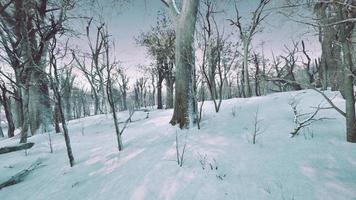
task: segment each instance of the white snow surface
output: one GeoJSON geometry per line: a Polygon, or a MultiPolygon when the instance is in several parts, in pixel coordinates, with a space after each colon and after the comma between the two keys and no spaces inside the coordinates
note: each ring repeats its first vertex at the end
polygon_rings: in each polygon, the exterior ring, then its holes
{"type": "MultiPolygon", "coordinates": [[[[291,138],[289,133],[294,129],[292,108],[287,104],[294,98],[299,99],[301,112],[309,112],[323,100],[322,96],[311,90],[273,94],[263,97],[255,97],[247,99],[234,99],[223,101],[221,112],[215,113],[211,102],[205,103],[201,131],[194,127],[189,130],[180,130],[168,124],[173,110],[151,110],[148,120],[145,112],[136,112],[133,118],[138,121],[131,123],[122,135],[124,147],[123,152],[118,152],[111,115],[101,115],[70,121],[69,126],[71,142],[75,159],[75,166],[71,168],[67,158],[63,135],[52,133],[54,153],[49,152],[48,134],[38,134],[28,139],[36,145],[26,153],[22,151],[0,155],[0,182],[3,182],[18,172],[28,167],[38,159],[42,159],[43,165],[31,173],[23,182],[0,190],[0,200],[136,200],[145,199],[150,200],[171,199],[188,200],[192,199],[205,200],[261,200],[265,199],[276,200],[280,199],[293,200],[352,200],[356,199],[356,144],[346,143],[345,126],[345,119],[334,110],[322,110],[317,117],[327,117],[332,119],[316,122],[297,137],[291,138]],[[251,135],[253,131],[253,116],[258,108],[262,135],[258,136],[257,144],[251,144],[251,135]],[[183,167],[179,167],[176,162],[176,148],[175,144],[176,132],[179,136],[179,145],[181,152],[186,140],[186,148],[183,167]],[[237,115],[232,115],[234,109],[237,115]]],[[[345,103],[338,93],[328,92],[329,97],[334,97],[335,104],[343,108],[345,103]]],[[[12,139],[4,139],[0,141],[0,147],[17,144],[20,138],[16,137],[12,139]]],[[[126,120],[128,113],[119,112],[120,121],[126,120]]]]}

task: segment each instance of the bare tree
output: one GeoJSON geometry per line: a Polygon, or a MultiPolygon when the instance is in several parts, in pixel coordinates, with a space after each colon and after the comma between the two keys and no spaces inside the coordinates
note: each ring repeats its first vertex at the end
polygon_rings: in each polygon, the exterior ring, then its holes
{"type": "Polygon", "coordinates": [[[77,64],[79,70],[83,72],[84,76],[89,84],[90,85],[94,100],[94,115],[101,114],[107,111],[106,106],[105,84],[104,75],[105,66],[101,65],[100,61],[100,57],[104,51],[103,46],[104,42],[101,36],[102,29],[104,28],[105,23],[100,23],[96,26],[94,38],[91,34],[92,24],[95,23],[91,18],[86,27],[86,36],[90,52],[87,56],[84,52],[81,59],[77,54],[79,53],[73,50],[72,49],[72,54],[77,64]],[[87,60],[89,60],[89,67],[88,65],[87,60]]]}
{"type": "Polygon", "coordinates": [[[233,47],[228,40],[228,38],[224,35],[224,31],[221,32],[215,18],[215,14],[219,12],[215,10],[216,5],[210,0],[203,1],[204,9],[204,13],[199,12],[201,20],[201,27],[202,31],[201,35],[202,41],[200,47],[203,53],[202,62],[200,66],[200,70],[205,80],[209,90],[211,100],[213,101],[216,113],[220,108],[222,102],[223,96],[223,92],[224,84],[226,84],[227,79],[227,75],[230,71],[231,67],[235,62],[237,56],[237,52],[230,52],[233,47]]]}
{"type": "Polygon", "coordinates": [[[153,69],[150,70],[157,78],[157,109],[163,109],[162,92],[162,84],[165,79],[167,92],[166,93],[166,108],[173,108],[173,90],[175,79],[174,73],[175,63],[175,51],[174,47],[176,36],[175,31],[172,27],[171,21],[164,14],[159,18],[157,20],[157,25],[153,27],[147,32],[140,35],[136,40],[137,43],[146,47],[150,55],[153,56],[156,62],[153,69]]]}
{"type": "Polygon", "coordinates": [[[276,58],[273,54],[273,67],[275,71],[275,73],[272,78],[268,78],[267,80],[271,81],[279,87],[279,91],[296,90],[301,90],[303,85],[299,83],[296,79],[295,71],[298,66],[299,57],[297,55],[299,52],[298,45],[300,44],[296,42],[293,42],[293,44],[292,48],[285,46],[286,55],[282,55],[276,58]],[[281,67],[279,65],[283,64],[281,67]]]}
{"type": "Polygon", "coordinates": [[[104,30],[101,30],[100,34],[102,38],[104,51],[105,61],[104,65],[106,70],[106,92],[111,110],[112,112],[116,135],[117,138],[118,148],[119,151],[123,150],[123,142],[122,144],[121,134],[118,122],[117,115],[116,111],[117,112],[115,103],[113,95],[113,90],[112,73],[114,68],[117,67],[118,62],[115,62],[111,63],[110,58],[110,53],[109,35],[107,29],[102,29],[104,30]]]}
{"type": "Polygon", "coordinates": [[[258,31],[258,27],[260,26],[262,21],[268,16],[268,14],[264,14],[265,7],[272,1],[268,0],[261,0],[258,5],[256,9],[252,12],[252,16],[250,24],[245,27],[242,26],[240,13],[236,3],[235,2],[235,7],[236,19],[229,19],[229,20],[233,26],[237,27],[240,35],[240,37],[243,43],[243,54],[244,58],[243,63],[243,69],[242,73],[244,84],[244,92],[247,98],[251,96],[251,90],[249,78],[249,71],[248,62],[250,54],[250,47],[252,40],[254,36],[258,31]]]}
{"type": "MultiPolygon", "coordinates": [[[[304,60],[303,64],[305,67],[305,71],[308,77],[308,80],[309,84],[313,84],[315,85],[317,84],[316,81],[317,78],[316,77],[319,72],[317,66],[314,68],[310,65],[312,65],[312,60],[307,51],[305,45],[304,41],[302,41],[302,51],[305,58],[306,58],[306,63],[304,60]]],[[[316,66],[317,64],[317,62],[315,62],[316,66]]]]}
{"type": "MultiPolygon", "coordinates": [[[[53,90],[56,103],[60,117],[65,141],[68,159],[69,159],[70,166],[73,167],[74,165],[74,158],[71,146],[70,140],[69,133],[65,116],[65,113],[63,109],[62,95],[62,91],[60,91],[60,77],[58,71],[57,60],[58,53],[59,55],[61,50],[57,49],[57,41],[55,37],[54,37],[49,45],[50,45],[49,56],[50,74],[49,74],[51,86],[53,90]]],[[[67,52],[67,45],[64,49],[60,58],[62,59],[66,56],[67,52]]],[[[68,66],[64,66],[65,69],[68,66]]]]}
{"type": "MultiPolygon", "coordinates": [[[[45,73],[46,69],[46,59],[49,41],[58,34],[64,32],[64,27],[63,22],[67,20],[66,12],[74,7],[74,1],[49,2],[49,0],[37,1],[31,1],[13,0],[9,6],[13,9],[7,9],[0,13],[0,35],[2,39],[3,46],[7,49],[6,52],[15,74],[16,80],[20,90],[17,96],[21,98],[22,113],[21,115],[23,120],[22,124],[21,137],[20,143],[26,143],[29,129],[33,135],[41,126],[45,128],[47,127],[51,117],[49,96],[48,79],[45,73]]],[[[4,6],[1,2],[0,9],[4,6]]]]}
{"type": "Polygon", "coordinates": [[[290,85],[294,90],[300,90],[302,89],[301,85],[296,83],[296,81],[295,70],[297,66],[298,58],[297,53],[299,52],[298,45],[300,45],[296,42],[293,42],[293,46],[292,49],[291,49],[286,46],[285,47],[287,54],[288,55],[284,56],[282,54],[281,58],[285,61],[284,66],[285,71],[286,69],[286,74],[284,75],[284,79],[286,79],[291,80],[290,85]]]}
{"type": "Polygon", "coordinates": [[[187,127],[191,124],[195,123],[196,103],[194,99],[192,91],[195,89],[195,55],[193,46],[194,44],[194,37],[197,18],[197,14],[199,6],[199,0],[183,0],[181,10],[179,11],[175,2],[175,0],[161,0],[169,9],[172,13],[172,17],[176,23],[176,44],[175,52],[176,74],[175,99],[174,112],[170,123],[173,125],[179,124],[180,128],[187,127]]]}

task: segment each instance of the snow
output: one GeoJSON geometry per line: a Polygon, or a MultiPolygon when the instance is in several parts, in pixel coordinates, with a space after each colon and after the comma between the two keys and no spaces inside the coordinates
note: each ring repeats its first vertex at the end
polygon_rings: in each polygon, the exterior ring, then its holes
{"type": "MultiPolygon", "coordinates": [[[[220,113],[215,113],[212,102],[205,102],[201,131],[195,127],[189,130],[180,130],[168,124],[173,110],[151,110],[149,119],[146,119],[146,112],[136,112],[133,117],[136,121],[130,124],[123,134],[124,151],[118,152],[114,130],[110,115],[93,116],[68,122],[75,162],[75,166],[70,169],[66,153],[63,135],[51,133],[54,153],[49,153],[48,134],[39,134],[30,138],[29,142],[36,142],[35,146],[27,152],[27,157],[23,151],[0,155],[0,181],[3,182],[18,172],[26,168],[38,159],[43,159],[43,166],[33,172],[21,183],[0,190],[0,200],[81,200],[100,200],[123,199],[136,200],[145,199],[149,200],[168,199],[243,199],[260,199],[347,200],[356,199],[356,145],[346,142],[344,118],[333,110],[323,110],[317,115],[334,119],[316,122],[297,137],[291,138],[289,133],[294,129],[292,110],[288,104],[293,98],[299,101],[299,108],[304,112],[310,111],[323,100],[321,96],[312,90],[274,94],[263,97],[255,97],[247,99],[234,99],[223,101],[220,113]],[[261,128],[265,131],[257,139],[257,144],[253,145],[251,141],[253,126],[253,118],[258,108],[261,128]],[[180,152],[186,140],[187,145],[183,167],[179,167],[176,162],[176,148],[175,144],[176,132],[179,136],[180,152]],[[235,111],[236,117],[231,114],[235,111]]],[[[328,92],[329,97],[337,95],[333,101],[340,107],[344,107],[344,102],[338,93],[328,92]]],[[[18,143],[19,138],[0,140],[0,147],[18,143]]],[[[120,121],[124,121],[129,114],[125,112],[119,112],[120,121]]]]}

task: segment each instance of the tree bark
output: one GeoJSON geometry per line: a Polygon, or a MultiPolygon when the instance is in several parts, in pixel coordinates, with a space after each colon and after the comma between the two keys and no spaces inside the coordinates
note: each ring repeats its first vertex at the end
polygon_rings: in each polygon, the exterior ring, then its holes
{"type": "Polygon", "coordinates": [[[56,103],[54,113],[54,117],[55,131],[56,133],[60,133],[61,132],[60,125],[61,120],[59,112],[59,107],[58,103],[56,103]]]}
{"type": "Polygon", "coordinates": [[[20,143],[27,143],[27,140],[29,128],[30,127],[29,120],[29,112],[28,108],[29,104],[29,98],[27,85],[25,88],[21,89],[23,93],[22,95],[23,99],[23,109],[22,107],[23,112],[23,116],[24,118],[23,123],[21,129],[21,134],[20,132],[21,137],[20,139],[20,143]]]}
{"type": "Polygon", "coordinates": [[[347,137],[347,141],[352,143],[356,143],[356,123],[355,112],[354,81],[354,76],[352,73],[352,68],[353,66],[352,61],[352,57],[350,49],[350,45],[348,41],[346,41],[342,44],[343,54],[343,59],[345,68],[344,73],[345,77],[344,82],[344,90],[346,109],[346,125],[347,137]]]}
{"type": "Polygon", "coordinates": [[[166,80],[166,109],[170,109],[173,108],[174,104],[174,98],[173,100],[174,92],[174,82],[172,78],[173,77],[167,77],[166,80]]]}
{"type": "Polygon", "coordinates": [[[99,98],[96,91],[95,92],[95,88],[92,88],[93,95],[94,99],[94,115],[98,115],[99,113],[100,107],[100,103],[99,98]]]}
{"type": "Polygon", "coordinates": [[[123,110],[127,110],[127,93],[125,89],[122,93],[123,103],[123,110]]]}
{"type": "Polygon", "coordinates": [[[317,17],[321,20],[321,23],[326,27],[320,27],[319,34],[319,41],[321,44],[322,51],[321,60],[321,76],[323,80],[323,88],[325,91],[329,85],[333,91],[337,91],[342,89],[343,81],[342,83],[343,77],[342,79],[343,74],[339,67],[340,63],[338,62],[340,59],[340,48],[338,45],[334,45],[337,39],[337,30],[332,26],[327,25],[333,22],[332,16],[329,14],[327,14],[328,7],[328,3],[318,3],[315,8],[317,17]]]}
{"type": "Polygon", "coordinates": [[[244,97],[251,97],[251,91],[249,77],[248,59],[249,55],[249,46],[250,40],[249,38],[245,38],[243,42],[244,44],[244,49],[243,47],[244,54],[243,65],[244,71],[243,76],[244,74],[244,97]]]}
{"type": "Polygon", "coordinates": [[[120,133],[120,131],[118,123],[116,111],[115,104],[113,100],[111,84],[110,77],[108,74],[108,82],[106,88],[109,104],[112,110],[113,119],[114,123],[116,136],[117,138],[118,150],[121,151],[123,150],[123,145],[120,133]]]}
{"type": "Polygon", "coordinates": [[[33,71],[31,74],[31,83],[29,87],[29,111],[31,135],[35,135],[38,129],[42,127],[46,132],[52,118],[50,110],[49,94],[48,83],[47,78],[44,73],[36,72],[33,71]]]}
{"type": "Polygon", "coordinates": [[[3,105],[7,122],[8,124],[8,137],[10,138],[14,136],[15,126],[13,119],[13,115],[12,114],[9,100],[7,96],[7,92],[5,86],[3,87],[1,87],[2,94],[1,97],[1,101],[3,105]]]}
{"type": "Polygon", "coordinates": [[[175,99],[174,111],[173,116],[170,123],[173,125],[179,124],[180,128],[187,127],[195,122],[196,110],[194,96],[194,91],[193,83],[195,80],[193,79],[195,67],[195,62],[194,41],[195,27],[197,18],[197,14],[199,5],[199,0],[184,0],[182,5],[182,9],[180,14],[178,20],[176,28],[176,52],[175,56],[176,64],[176,76],[175,99]]]}
{"type": "Polygon", "coordinates": [[[1,125],[0,128],[0,137],[4,137],[4,135],[1,125]]]}
{"type": "Polygon", "coordinates": [[[68,128],[67,125],[65,118],[64,112],[62,108],[62,98],[58,88],[58,78],[57,80],[58,75],[56,66],[54,66],[54,75],[56,80],[53,80],[52,79],[52,84],[53,88],[56,98],[57,102],[55,103],[58,105],[58,109],[59,113],[62,123],[62,127],[65,140],[66,147],[68,159],[69,159],[70,166],[73,167],[74,165],[74,157],[72,151],[71,145],[68,128]],[[53,81],[55,81],[55,83],[53,83],[53,81]]]}
{"type": "Polygon", "coordinates": [[[157,109],[163,109],[162,91],[162,87],[163,77],[160,73],[158,76],[157,89],[157,109]]]}
{"type": "MultiPolygon", "coordinates": [[[[16,128],[20,128],[23,123],[23,116],[22,103],[22,99],[20,91],[20,89],[15,89],[14,92],[15,97],[14,98],[14,109],[16,113],[15,116],[15,126],[16,128]]],[[[17,83],[21,83],[17,80],[16,81],[17,83]]]]}

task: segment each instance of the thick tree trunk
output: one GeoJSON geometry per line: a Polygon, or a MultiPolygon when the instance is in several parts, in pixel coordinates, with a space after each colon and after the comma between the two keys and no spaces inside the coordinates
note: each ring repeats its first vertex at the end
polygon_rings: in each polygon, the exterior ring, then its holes
{"type": "Polygon", "coordinates": [[[60,125],[61,120],[59,111],[59,107],[58,103],[56,103],[54,113],[54,117],[55,131],[56,133],[60,133],[61,132],[60,125]]]}
{"type": "MultiPolygon", "coordinates": [[[[23,102],[22,97],[21,88],[16,88],[14,91],[15,97],[15,101],[16,119],[16,128],[20,128],[22,125],[24,120],[23,113],[23,102]]],[[[21,73],[20,68],[17,67],[15,70],[16,83],[17,85],[21,85],[21,73]]]]}
{"type": "MultiPolygon", "coordinates": [[[[338,26],[339,36],[339,41],[341,45],[341,66],[339,70],[343,72],[343,88],[342,93],[345,99],[346,111],[346,121],[347,141],[349,142],[356,143],[356,124],[355,109],[354,82],[355,78],[353,62],[352,47],[353,43],[352,42],[352,34],[355,26],[355,22],[348,23],[343,23],[338,26]]],[[[336,5],[335,7],[337,15],[337,19],[341,21],[350,18],[349,14],[344,5],[336,5]]]]}
{"type": "Polygon", "coordinates": [[[348,41],[346,41],[342,44],[343,54],[343,60],[345,68],[344,73],[345,77],[344,82],[344,91],[346,103],[346,121],[347,141],[349,142],[356,143],[356,126],[355,107],[354,86],[354,76],[352,73],[353,66],[352,61],[352,57],[351,52],[350,45],[348,41]]]}
{"type": "Polygon", "coordinates": [[[31,83],[29,87],[29,111],[30,123],[31,135],[35,135],[38,129],[42,126],[45,132],[48,131],[49,124],[52,120],[49,96],[49,92],[47,78],[45,74],[37,72],[32,72],[31,79],[30,78],[31,83]]]}
{"type": "Polygon", "coordinates": [[[217,61],[216,54],[217,49],[215,49],[213,48],[213,44],[209,44],[207,48],[208,62],[208,73],[206,78],[209,83],[208,85],[210,94],[210,100],[213,100],[215,104],[215,102],[216,98],[217,100],[216,83],[215,78],[217,61]]]}
{"type": "Polygon", "coordinates": [[[170,78],[166,78],[166,109],[170,109],[173,108],[174,104],[173,94],[174,90],[174,80],[173,82],[172,77],[168,77],[170,78]]]}
{"type": "Polygon", "coordinates": [[[8,137],[10,138],[14,136],[15,126],[13,119],[13,116],[11,111],[10,102],[7,96],[7,92],[6,88],[1,88],[2,93],[1,97],[1,101],[3,105],[7,122],[8,124],[8,137]]]}
{"type": "Polygon", "coordinates": [[[0,128],[0,137],[4,137],[4,135],[1,125],[0,128]]]}
{"type": "Polygon", "coordinates": [[[199,0],[184,0],[183,3],[181,12],[179,16],[178,22],[176,28],[176,74],[175,101],[173,117],[172,116],[171,123],[172,125],[179,124],[180,128],[187,127],[195,122],[196,111],[194,94],[193,79],[195,67],[195,62],[194,41],[195,27],[197,18],[197,14],[199,5],[199,0]]]}
{"type": "Polygon", "coordinates": [[[162,88],[163,76],[161,75],[159,75],[157,85],[157,109],[163,109],[162,93],[162,88]]]}
{"type": "Polygon", "coordinates": [[[316,6],[316,13],[322,24],[327,25],[320,29],[319,37],[319,41],[321,44],[322,51],[321,60],[321,73],[323,80],[323,89],[325,90],[329,85],[333,91],[337,91],[342,89],[343,81],[343,74],[340,70],[340,63],[338,62],[340,59],[340,49],[339,45],[335,45],[337,38],[337,30],[332,26],[326,26],[333,22],[332,16],[328,13],[327,8],[328,10],[328,4],[324,3],[320,3],[320,5],[316,6]]]}
{"type": "Polygon", "coordinates": [[[19,89],[17,89],[14,91],[15,97],[13,99],[13,105],[14,105],[13,109],[15,113],[14,122],[15,122],[15,126],[16,128],[20,128],[23,122],[23,118],[22,103],[22,97],[20,95],[19,89]]]}
{"type": "Polygon", "coordinates": [[[21,134],[20,132],[21,137],[20,139],[20,143],[27,143],[27,139],[30,125],[29,118],[29,111],[28,107],[29,105],[29,101],[28,88],[24,88],[20,90],[22,90],[23,104],[23,109],[22,107],[23,112],[23,116],[24,118],[23,123],[21,129],[21,134]]]}
{"type": "Polygon", "coordinates": [[[96,92],[94,95],[94,115],[98,115],[99,113],[100,102],[98,98],[96,92]]]}
{"type": "Polygon", "coordinates": [[[65,95],[64,94],[65,108],[66,118],[67,120],[71,120],[73,119],[72,110],[71,99],[69,94],[69,96],[65,95]]]}
{"type": "Polygon", "coordinates": [[[13,120],[13,116],[11,112],[10,104],[9,103],[7,99],[4,103],[4,108],[6,117],[8,124],[8,136],[9,138],[14,137],[15,127],[14,121],[13,120]]]}

